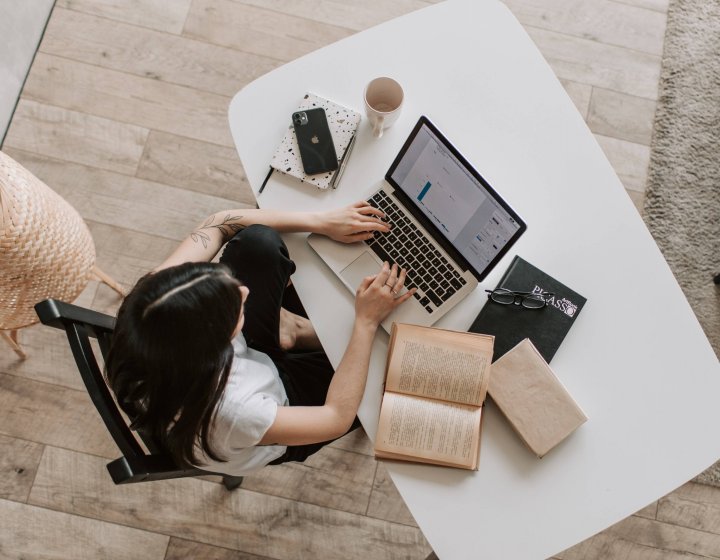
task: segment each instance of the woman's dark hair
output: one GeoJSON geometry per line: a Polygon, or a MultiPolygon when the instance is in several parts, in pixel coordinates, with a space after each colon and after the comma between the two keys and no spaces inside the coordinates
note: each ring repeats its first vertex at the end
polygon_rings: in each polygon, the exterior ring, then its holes
{"type": "Polygon", "coordinates": [[[222,461],[209,444],[209,433],[214,415],[228,378],[233,357],[232,335],[237,326],[242,306],[239,281],[234,278],[227,267],[212,263],[186,263],[147,275],[140,279],[120,307],[106,364],[106,377],[121,406],[131,419],[131,427],[151,436],[166,451],[170,452],[179,464],[187,467],[198,463],[193,448],[199,442],[204,453],[213,460],[222,461]]]}

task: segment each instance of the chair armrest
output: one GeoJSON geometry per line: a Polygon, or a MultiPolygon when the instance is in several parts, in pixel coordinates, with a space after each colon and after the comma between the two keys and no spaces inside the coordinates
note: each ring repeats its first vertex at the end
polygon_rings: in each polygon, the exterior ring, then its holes
{"type": "Polygon", "coordinates": [[[106,332],[110,332],[114,329],[115,323],[115,318],[105,314],[53,299],[48,299],[37,303],[34,307],[36,312],[41,322],[45,325],[64,330],[66,327],[66,323],[81,323],[89,326],[93,329],[98,329],[106,332]]]}

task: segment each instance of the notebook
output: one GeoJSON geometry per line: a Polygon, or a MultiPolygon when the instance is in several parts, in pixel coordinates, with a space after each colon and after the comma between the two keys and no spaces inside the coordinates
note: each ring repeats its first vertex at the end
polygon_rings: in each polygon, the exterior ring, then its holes
{"type": "Polygon", "coordinates": [[[390,233],[377,232],[371,241],[347,245],[313,234],[308,237],[308,243],[353,294],[364,277],[377,273],[385,260],[407,269],[406,289],[415,287],[419,290],[407,302],[395,309],[381,325],[390,333],[393,321],[430,326],[471,292],[526,230],[526,225],[518,215],[482,177],[426,116],[422,115],[387,172],[380,188],[369,200],[370,204],[383,210],[391,227],[390,233]]]}
{"type": "Polygon", "coordinates": [[[339,165],[338,170],[314,175],[306,175],[304,172],[294,128],[288,113],[288,128],[270,163],[271,168],[294,177],[305,183],[324,189],[336,186],[339,177],[346,161],[345,157],[350,151],[361,117],[360,113],[312,93],[306,93],[297,110],[319,107],[324,108],[334,143],[339,165]]]}
{"type": "Polygon", "coordinates": [[[529,338],[546,361],[550,362],[585,304],[587,299],[520,257],[516,256],[496,287],[516,291],[554,294],[549,300],[547,306],[541,309],[526,309],[518,305],[504,305],[488,300],[470,327],[470,332],[495,335],[495,347],[493,360],[496,360],[524,339],[529,338]]]}

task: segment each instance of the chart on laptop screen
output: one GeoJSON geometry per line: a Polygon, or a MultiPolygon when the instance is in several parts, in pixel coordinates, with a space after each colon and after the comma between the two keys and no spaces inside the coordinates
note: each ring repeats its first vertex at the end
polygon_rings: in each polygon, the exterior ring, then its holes
{"type": "Polygon", "coordinates": [[[437,227],[457,249],[478,271],[482,271],[508,243],[520,226],[472,173],[443,143],[429,128],[423,126],[390,176],[400,188],[437,227]]]}
{"type": "Polygon", "coordinates": [[[436,224],[452,242],[459,235],[463,228],[478,209],[486,197],[479,192],[475,185],[468,181],[464,172],[436,142],[429,141],[414,164],[401,186],[405,192],[416,200],[418,205],[436,224]]]}

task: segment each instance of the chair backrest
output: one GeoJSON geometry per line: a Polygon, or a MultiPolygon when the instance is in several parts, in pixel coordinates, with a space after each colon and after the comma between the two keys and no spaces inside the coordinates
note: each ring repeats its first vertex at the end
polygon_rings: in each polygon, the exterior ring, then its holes
{"type": "Polygon", "coordinates": [[[106,465],[115,484],[119,484],[211,474],[200,469],[186,469],[179,467],[170,454],[162,452],[152,439],[139,433],[149,452],[145,452],[121,413],[106,383],[90,340],[91,336],[97,339],[103,360],[107,356],[116,319],[108,315],[52,299],[48,299],[35,305],[36,312],[42,323],[65,331],[76,363],[89,394],[103,421],[121,452],[123,456],[106,465]]]}

